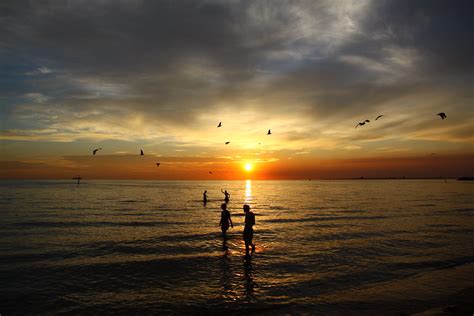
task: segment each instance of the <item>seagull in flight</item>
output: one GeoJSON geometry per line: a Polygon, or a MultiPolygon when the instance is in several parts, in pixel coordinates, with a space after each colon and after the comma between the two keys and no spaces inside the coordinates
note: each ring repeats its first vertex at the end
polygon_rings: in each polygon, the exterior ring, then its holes
{"type": "Polygon", "coordinates": [[[267,133],[267,135],[271,135],[272,134],[270,128],[267,133]]]}
{"type": "Polygon", "coordinates": [[[444,112],[441,112],[437,114],[439,116],[444,120],[447,116],[444,112]]]}
{"type": "Polygon", "coordinates": [[[365,125],[367,121],[371,122],[368,120],[364,120],[366,121],[360,122],[354,127],[357,128],[358,126],[362,126],[365,125]]]}
{"type": "Polygon", "coordinates": [[[102,150],[102,148],[98,148],[93,150],[93,155],[96,155],[96,152],[100,150],[102,150]]]}
{"type": "Polygon", "coordinates": [[[375,120],[377,120],[385,115],[378,115],[375,120]]]}
{"type": "Polygon", "coordinates": [[[218,127],[217,125],[218,129],[220,127],[222,127],[222,122],[219,122],[218,127]]]}
{"type": "Polygon", "coordinates": [[[227,145],[231,142],[229,141],[225,142],[225,144],[227,145]]]}
{"type": "Polygon", "coordinates": [[[144,155],[144,153],[142,149],[140,151],[140,155],[144,155]]]}

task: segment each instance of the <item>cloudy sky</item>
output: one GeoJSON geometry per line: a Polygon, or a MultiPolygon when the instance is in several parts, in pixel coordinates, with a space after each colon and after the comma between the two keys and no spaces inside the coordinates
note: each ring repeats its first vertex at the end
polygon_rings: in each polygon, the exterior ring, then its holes
{"type": "Polygon", "coordinates": [[[9,0],[0,2],[0,178],[69,178],[77,173],[88,178],[176,179],[254,179],[368,177],[427,177],[472,175],[474,152],[473,84],[474,80],[472,1],[386,1],[382,0],[272,1],[132,1],[82,0],[34,1],[9,0]],[[254,166],[250,173],[242,168],[247,162],[254,166]],[[366,119],[372,121],[355,129],[355,124],[366,119]],[[445,120],[435,115],[440,112],[448,114],[445,120]],[[102,148],[95,157],[91,154],[94,148],[102,148]]]}

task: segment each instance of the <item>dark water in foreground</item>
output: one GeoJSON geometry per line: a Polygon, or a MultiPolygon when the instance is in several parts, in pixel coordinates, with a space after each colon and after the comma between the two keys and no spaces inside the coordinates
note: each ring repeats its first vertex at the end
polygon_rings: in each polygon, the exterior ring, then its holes
{"type": "Polygon", "coordinates": [[[437,304],[450,303],[458,291],[474,286],[474,187],[472,183],[450,182],[435,180],[379,180],[369,181],[86,181],[78,187],[68,181],[0,181],[0,277],[0,314],[5,315],[32,313],[126,314],[139,313],[217,313],[225,311],[267,313],[360,313],[364,312],[405,313],[420,311],[437,304]],[[250,204],[256,215],[255,240],[257,250],[251,261],[243,261],[243,206],[244,202],[250,204]],[[235,226],[230,232],[227,255],[222,250],[222,241],[218,225],[221,188],[227,189],[232,195],[229,206],[235,226]],[[212,201],[205,207],[200,202],[201,194],[206,188],[212,201]]]}

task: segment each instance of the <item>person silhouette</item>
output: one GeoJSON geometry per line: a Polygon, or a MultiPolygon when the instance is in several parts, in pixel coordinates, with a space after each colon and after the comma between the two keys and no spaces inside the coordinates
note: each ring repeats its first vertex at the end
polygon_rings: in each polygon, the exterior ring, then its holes
{"type": "Polygon", "coordinates": [[[224,239],[226,238],[226,232],[229,228],[229,223],[232,228],[233,228],[233,224],[231,219],[231,215],[229,211],[227,210],[227,206],[224,202],[221,206],[222,211],[221,213],[221,217],[219,225],[221,228],[224,239]]]}
{"type": "Polygon", "coordinates": [[[224,201],[226,202],[224,203],[228,203],[230,199],[230,194],[226,191],[228,190],[224,190],[224,192],[221,188],[221,192],[225,195],[224,201]]]}
{"type": "Polygon", "coordinates": [[[252,249],[252,253],[255,252],[255,244],[252,243],[253,237],[253,227],[255,224],[255,217],[254,213],[250,211],[250,206],[246,204],[243,208],[245,215],[245,224],[243,234],[243,238],[245,243],[246,251],[246,257],[249,257],[249,248],[251,245],[252,249]]]}
{"type": "Polygon", "coordinates": [[[207,191],[206,189],[203,193],[203,203],[206,204],[208,200],[207,197],[207,191]]]}

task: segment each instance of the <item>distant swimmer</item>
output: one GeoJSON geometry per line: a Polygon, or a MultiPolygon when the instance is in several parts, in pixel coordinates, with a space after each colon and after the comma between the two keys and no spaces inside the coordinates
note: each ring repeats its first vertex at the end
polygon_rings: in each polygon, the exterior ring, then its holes
{"type": "Polygon", "coordinates": [[[221,213],[221,217],[219,225],[221,228],[224,239],[226,236],[226,232],[229,228],[229,224],[233,229],[233,224],[231,218],[230,212],[227,210],[227,206],[224,202],[221,206],[222,211],[221,213]]]}
{"type": "Polygon", "coordinates": [[[203,203],[206,204],[208,200],[207,195],[207,191],[206,189],[203,193],[203,203]]]}
{"type": "Polygon", "coordinates": [[[219,122],[218,127],[217,125],[218,129],[220,127],[222,127],[222,122],[219,122]]]}
{"type": "Polygon", "coordinates": [[[96,155],[97,151],[102,150],[102,148],[98,148],[93,150],[93,155],[96,155]]]}
{"type": "Polygon", "coordinates": [[[226,202],[224,203],[228,203],[230,199],[230,194],[226,191],[228,190],[224,190],[224,192],[221,188],[221,192],[225,195],[224,201],[226,202]]]}
{"type": "Polygon", "coordinates": [[[378,116],[377,116],[375,120],[377,120],[385,115],[380,115],[378,116]]]}
{"type": "Polygon", "coordinates": [[[226,144],[224,145],[228,145],[230,142],[230,141],[228,141],[224,143],[226,144]]]}
{"type": "Polygon", "coordinates": [[[243,208],[245,215],[245,224],[243,234],[243,238],[245,243],[246,251],[246,257],[249,257],[249,248],[251,245],[252,251],[252,253],[255,252],[255,244],[253,244],[253,227],[255,224],[255,217],[254,213],[250,211],[250,206],[248,205],[244,205],[243,208]]]}
{"type": "Polygon", "coordinates": [[[161,166],[160,165],[160,163],[156,163],[157,167],[161,166]]]}
{"type": "Polygon", "coordinates": [[[447,116],[444,112],[441,112],[437,114],[439,116],[444,120],[447,116]]]}
{"type": "Polygon", "coordinates": [[[267,135],[271,135],[272,134],[270,128],[267,133],[267,135]]]}
{"type": "Polygon", "coordinates": [[[140,151],[140,155],[144,155],[144,153],[142,149],[140,151]]]}

